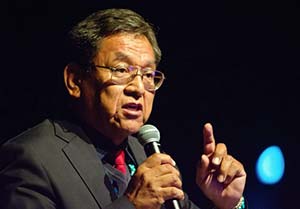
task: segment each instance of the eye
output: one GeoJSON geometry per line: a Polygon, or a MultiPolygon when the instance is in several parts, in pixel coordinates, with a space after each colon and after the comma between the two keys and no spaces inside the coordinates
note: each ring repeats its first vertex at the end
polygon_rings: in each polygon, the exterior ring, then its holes
{"type": "Polygon", "coordinates": [[[128,73],[128,69],[124,67],[116,67],[118,68],[114,68],[114,72],[119,73],[128,73]]]}
{"type": "Polygon", "coordinates": [[[130,74],[127,68],[122,66],[118,66],[118,67],[113,68],[112,73],[113,71],[113,76],[119,78],[123,78],[127,77],[126,78],[130,76],[130,74]]]}
{"type": "Polygon", "coordinates": [[[155,71],[148,71],[144,73],[144,77],[151,79],[153,79],[155,76],[155,71]]]}

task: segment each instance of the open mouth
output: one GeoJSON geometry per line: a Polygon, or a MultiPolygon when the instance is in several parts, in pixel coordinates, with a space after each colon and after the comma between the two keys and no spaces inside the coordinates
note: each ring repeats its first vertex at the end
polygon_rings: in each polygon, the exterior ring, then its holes
{"type": "Polygon", "coordinates": [[[140,104],[132,103],[128,103],[124,105],[123,104],[123,108],[134,111],[141,111],[142,109],[142,105],[140,104]]]}

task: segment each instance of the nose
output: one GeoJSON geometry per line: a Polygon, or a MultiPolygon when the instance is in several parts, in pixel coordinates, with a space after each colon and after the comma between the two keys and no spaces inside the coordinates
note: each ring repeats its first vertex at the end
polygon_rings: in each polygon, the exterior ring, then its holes
{"type": "Polygon", "coordinates": [[[143,81],[143,76],[138,70],[136,73],[132,75],[131,80],[126,87],[125,90],[127,93],[137,95],[139,97],[145,93],[145,87],[143,81]]]}

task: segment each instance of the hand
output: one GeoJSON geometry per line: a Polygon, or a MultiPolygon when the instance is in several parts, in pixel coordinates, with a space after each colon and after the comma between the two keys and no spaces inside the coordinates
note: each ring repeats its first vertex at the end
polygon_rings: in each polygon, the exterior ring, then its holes
{"type": "Polygon", "coordinates": [[[184,199],[184,194],[181,188],[182,184],[179,171],[174,167],[175,163],[170,156],[165,154],[159,153],[155,153],[146,159],[137,169],[137,171],[130,181],[129,185],[125,194],[128,198],[134,205],[138,209],[159,209],[164,202],[169,199],[184,199]]]}
{"type": "Polygon", "coordinates": [[[227,153],[227,149],[225,144],[221,143],[216,144],[211,124],[207,123],[203,128],[204,142],[204,154],[202,155],[197,167],[196,180],[197,184],[208,198],[213,201],[216,207],[220,209],[232,209],[236,205],[243,194],[244,189],[246,181],[246,173],[242,164],[230,155],[227,153]]]}

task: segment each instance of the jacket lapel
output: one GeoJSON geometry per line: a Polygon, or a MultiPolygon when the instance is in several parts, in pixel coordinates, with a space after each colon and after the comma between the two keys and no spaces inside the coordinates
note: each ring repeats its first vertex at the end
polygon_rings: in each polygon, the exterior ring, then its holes
{"type": "MultiPolygon", "coordinates": [[[[69,127],[57,127],[56,132],[57,136],[69,142],[63,149],[64,153],[69,160],[73,167],[87,187],[88,190],[94,198],[101,209],[102,208],[111,203],[110,194],[104,183],[105,181],[105,175],[104,171],[103,166],[100,159],[98,158],[95,147],[83,133],[81,130],[77,129],[69,131],[69,127]],[[96,183],[99,182],[99,184],[96,183]]],[[[56,126],[60,126],[57,123],[56,126]]]]}
{"type": "Polygon", "coordinates": [[[128,139],[128,143],[131,150],[133,154],[138,165],[139,165],[147,158],[143,147],[138,141],[138,139],[132,136],[129,136],[128,139]]]}

